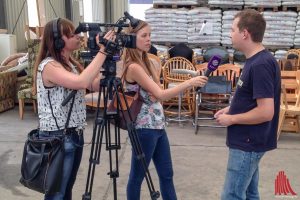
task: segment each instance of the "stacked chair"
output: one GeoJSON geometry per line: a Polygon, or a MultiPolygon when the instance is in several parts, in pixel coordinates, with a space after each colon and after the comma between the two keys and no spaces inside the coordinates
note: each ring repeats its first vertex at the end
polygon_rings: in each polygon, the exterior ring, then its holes
{"type": "Polygon", "coordinates": [[[219,47],[211,47],[206,50],[203,56],[204,63],[195,66],[198,72],[203,76],[207,68],[207,63],[213,55],[219,55],[221,58],[221,66],[219,66],[217,70],[213,72],[209,78],[208,83],[202,88],[196,92],[195,105],[195,113],[194,120],[195,134],[197,134],[199,127],[213,127],[220,128],[224,126],[216,125],[212,123],[201,124],[200,122],[204,120],[208,122],[207,120],[214,120],[214,117],[199,117],[199,113],[200,109],[214,112],[225,107],[229,105],[239,76],[240,76],[240,67],[233,64],[229,64],[229,54],[225,48],[219,47]]]}

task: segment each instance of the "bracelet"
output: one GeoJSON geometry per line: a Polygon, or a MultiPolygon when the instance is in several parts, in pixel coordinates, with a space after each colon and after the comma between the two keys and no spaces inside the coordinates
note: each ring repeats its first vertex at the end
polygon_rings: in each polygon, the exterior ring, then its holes
{"type": "Polygon", "coordinates": [[[107,56],[108,54],[100,50],[98,52],[102,53],[102,54],[107,56]]]}

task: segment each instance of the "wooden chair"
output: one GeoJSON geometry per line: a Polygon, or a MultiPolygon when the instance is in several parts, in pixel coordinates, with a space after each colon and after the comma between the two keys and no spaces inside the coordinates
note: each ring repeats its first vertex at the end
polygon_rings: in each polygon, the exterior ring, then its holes
{"type": "Polygon", "coordinates": [[[287,59],[285,58],[278,61],[278,62],[281,70],[284,71],[296,71],[298,69],[297,62],[298,62],[297,59],[287,59]]]}
{"type": "Polygon", "coordinates": [[[288,59],[290,56],[290,54],[294,54],[295,55],[296,65],[297,69],[299,69],[300,65],[300,49],[290,49],[290,51],[289,49],[287,53],[286,56],[287,54],[286,58],[288,59]]]}
{"type": "Polygon", "coordinates": [[[227,81],[231,81],[232,84],[232,88],[236,88],[235,87],[237,83],[237,79],[239,78],[241,69],[240,68],[239,66],[232,64],[224,64],[220,66],[219,66],[217,70],[217,74],[220,76],[226,76],[227,80],[227,81]]]}
{"type": "MultiPolygon", "coordinates": [[[[202,76],[204,75],[206,70],[207,70],[207,67],[208,63],[206,62],[204,63],[203,63],[195,65],[196,70],[200,73],[198,74],[202,76]]],[[[218,74],[217,75],[217,70],[213,72],[209,75],[212,76],[217,76],[218,74]]]]}
{"type": "MultiPolygon", "coordinates": [[[[179,83],[183,82],[191,78],[191,74],[174,73],[173,70],[176,69],[184,69],[189,70],[196,71],[196,69],[191,62],[190,62],[186,59],[182,57],[173,57],[166,62],[163,68],[163,84],[165,89],[175,86],[179,83]]],[[[181,115],[193,115],[194,109],[193,103],[194,95],[193,89],[191,89],[184,92],[177,97],[167,101],[164,101],[163,104],[165,107],[165,114],[170,116],[171,115],[177,115],[177,118],[167,118],[172,121],[179,121],[179,124],[182,120],[186,121],[183,119],[181,119],[181,115]],[[173,106],[178,106],[178,111],[174,111],[174,108],[172,111],[173,106]]]]}
{"type": "Polygon", "coordinates": [[[299,89],[300,71],[281,71],[281,81],[283,85],[284,83],[286,90],[286,96],[287,102],[291,104],[292,103],[293,105],[296,101],[299,89]],[[298,82],[297,79],[297,75],[298,77],[298,82]]]}
{"type": "MultiPolygon", "coordinates": [[[[204,111],[210,111],[213,115],[215,111],[225,107],[229,105],[232,93],[232,88],[236,86],[237,79],[240,75],[240,67],[232,64],[224,64],[220,66],[212,73],[206,86],[196,93],[195,104],[195,115],[194,119],[195,135],[198,131],[198,127],[223,127],[223,126],[204,124],[199,124],[199,120],[210,120],[213,118],[205,117],[198,117],[199,115],[200,107],[204,111]]],[[[203,63],[195,66],[200,75],[204,75],[207,68],[207,63],[203,63]]]]}
{"type": "Polygon", "coordinates": [[[36,97],[37,96],[32,94],[33,74],[34,65],[39,48],[40,44],[40,39],[32,39],[34,40],[29,39],[28,42],[28,65],[26,83],[22,84],[19,89],[17,94],[18,98],[19,106],[19,113],[20,119],[23,119],[24,114],[24,110],[25,100],[32,102],[33,106],[34,113],[37,113],[37,108],[36,97]]]}
{"type": "Polygon", "coordinates": [[[282,84],[281,89],[281,101],[280,110],[278,127],[277,136],[277,140],[278,140],[282,130],[283,130],[284,126],[288,129],[295,129],[296,127],[296,132],[299,132],[300,130],[299,122],[300,112],[300,108],[299,103],[300,105],[300,99],[298,94],[297,100],[295,105],[289,105],[288,102],[286,90],[286,88],[284,84],[282,84]],[[289,120],[288,117],[290,116],[294,116],[295,118],[295,120],[289,120]]]}

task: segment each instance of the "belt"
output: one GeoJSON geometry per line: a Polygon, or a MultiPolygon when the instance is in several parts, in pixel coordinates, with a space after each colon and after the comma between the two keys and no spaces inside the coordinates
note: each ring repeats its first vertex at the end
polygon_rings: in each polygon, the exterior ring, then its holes
{"type": "Polygon", "coordinates": [[[76,132],[78,134],[82,134],[83,132],[83,128],[79,127],[70,127],[72,128],[67,128],[67,134],[74,132],[76,132]]]}

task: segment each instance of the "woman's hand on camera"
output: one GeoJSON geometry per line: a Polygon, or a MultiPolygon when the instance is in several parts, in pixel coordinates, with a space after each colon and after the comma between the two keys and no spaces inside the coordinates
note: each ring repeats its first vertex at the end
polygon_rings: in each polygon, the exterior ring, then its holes
{"type": "Polygon", "coordinates": [[[204,76],[196,76],[198,77],[194,77],[189,80],[191,85],[194,87],[202,87],[207,83],[208,79],[208,77],[204,76]]]}
{"type": "MultiPolygon", "coordinates": [[[[116,37],[115,34],[116,33],[112,30],[109,31],[102,37],[107,40],[114,41],[116,37]]],[[[100,41],[99,36],[100,38],[99,33],[96,37],[96,42],[101,50],[103,50],[105,47],[103,44],[99,43],[99,39],[100,41]]]]}

